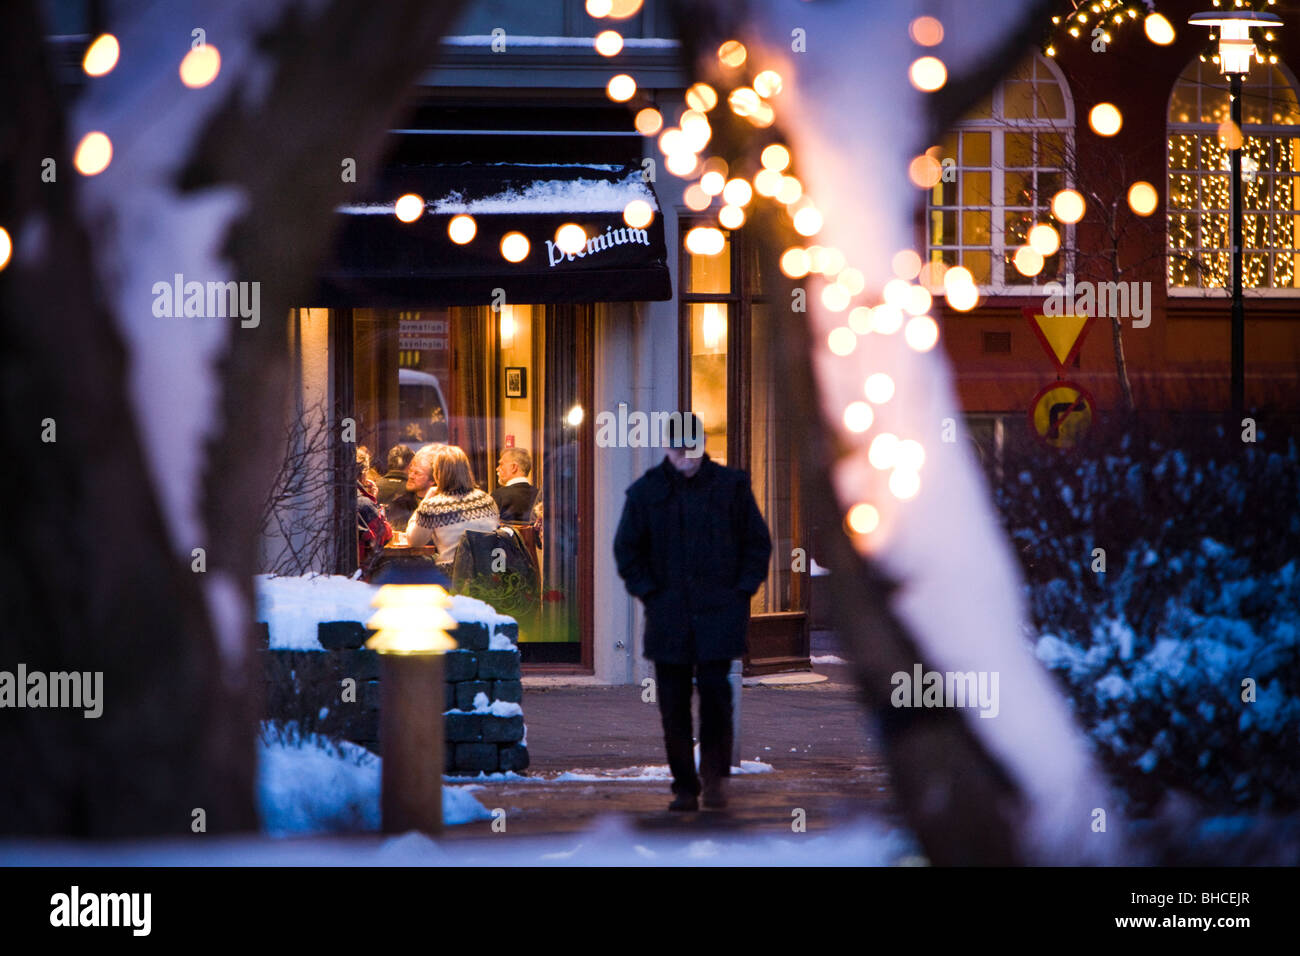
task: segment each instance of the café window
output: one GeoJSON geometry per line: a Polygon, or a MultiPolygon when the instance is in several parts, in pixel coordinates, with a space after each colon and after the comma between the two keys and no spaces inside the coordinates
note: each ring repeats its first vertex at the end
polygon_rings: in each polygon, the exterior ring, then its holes
{"type": "MultiPolygon", "coordinates": [[[[1231,283],[1231,151],[1220,133],[1220,125],[1231,118],[1227,80],[1219,75],[1217,64],[1193,59],[1180,76],[1171,93],[1167,114],[1168,190],[1168,251],[1167,282],[1171,289],[1225,288],[1231,283]]],[[[1267,291],[1300,288],[1300,105],[1296,88],[1281,63],[1254,63],[1242,83],[1242,114],[1243,286],[1267,291]]]]}
{"type": "MultiPolygon", "coordinates": [[[[765,297],[755,248],[746,243],[742,233],[724,233],[725,241],[718,255],[704,256],[682,249],[679,274],[681,278],[682,405],[700,417],[705,429],[707,454],[715,461],[748,471],[755,497],[771,532],[773,553],[767,578],[752,600],[751,615],[761,615],[800,611],[806,607],[806,575],[793,571],[792,550],[808,546],[802,535],[797,468],[793,453],[794,415],[781,384],[774,324],[778,316],[765,297]]],[[[694,224],[683,221],[679,229],[683,234],[694,224]]]]}
{"type": "Polygon", "coordinates": [[[1065,80],[1055,65],[1037,54],[1022,63],[988,97],[965,115],[942,139],[937,157],[946,166],[943,178],[930,189],[927,204],[927,254],[930,261],[969,268],[978,286],[994,292],[1047,283],[1065,271],[1060,251],[1048,256],[1040,272],[1031,278],[1021,274],[1014,264],[1015,253],[1027,242],[1028,233],[1035,223],[1050,223],[1065,237],[1069,229],[1053,217],[1050,199],[1068,184],[1073,148],[1073,106],[1065,80]]]}
{"type": "MultiPolygon", "coordinates": [[[[477,564],[455,580],[453,591],[479,598],[519,621],[521,654],[525,663],[581,664],[581,610],[587,598],[579,573],[579,425],[581,413],[575,356],[579,312],[572,307],[517,304],[500,307],[450,307],[419,309],[351,309],[342,314],[351,353],[351,405],[357,443],[370,449],[377,473],[384,475],[389,451],[401,443],[415,451],[434,443],[454,444],[466,453],[475,486],[490,495],[505,485],[496,471],[505,449],[520,449],[529,455],[507,457],[531,463],[526,482],[533,490],[501,496],[507,509],[501,524],[514,530],[523,552],[511,549],[505,562],[477,564]],[[522,554],[533,561],[532,574],[517,563],[522,554]]],[[[442,560],[436,539],[418,552],[404,551],[398,538],[380,560],[442,560]]]]}

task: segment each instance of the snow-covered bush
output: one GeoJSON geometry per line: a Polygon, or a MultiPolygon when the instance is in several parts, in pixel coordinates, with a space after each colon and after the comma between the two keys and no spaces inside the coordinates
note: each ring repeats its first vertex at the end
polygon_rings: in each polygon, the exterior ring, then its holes
{"type": "Polygon", "coordinates": [[[1100,759],[1128,794],[1134,812],[1148,811],[1169,790],[1184,790],[1219,808],[1289,809],[1300,806],[1300,483],[1296,441],[1261,435],[1258,444],[1242,443],[1239,433],[1213,426],[1175,427],[1166,423],[1159,427],[1134,425],[1122,438],[1065,456],[1044,450],[1012,452],[1003,461],[1003,481],[994,483],[996,503],[1024,566],[1036,654],[1062,681],[1100,759]]]}

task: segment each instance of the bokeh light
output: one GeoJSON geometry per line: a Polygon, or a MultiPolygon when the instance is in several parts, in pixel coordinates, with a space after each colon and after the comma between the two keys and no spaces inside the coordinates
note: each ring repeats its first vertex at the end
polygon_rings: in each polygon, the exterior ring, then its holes
{"type": "Polygon", "coordinates": [[[99,131],[93,131],[83,136],[75,150],[74,159],[74,166],[82,174],[88,176],[97,175],[110,165],[113,153],[112,143],[107,135],[99,131]]]}
{"type": "Polygon", "coordinates": [[[182,82],[186,87],[194,89],[205,87],[215,80],[220,70],[220,54],[216,47],[210,44],[203,44],[190,50],[181,61],[179,68],[179,74],[182,82]]]}
{"type": "Polygon", "coordinates": [[[453,217],[448,224],[448,234],[452,241],[461,245],[467,244],[475,237],[477,229],[476,222],[471,216],[462,214],[453,217]]]}
{"type": "Polygon", "coordinates": [[[893,397],[895,390],[894,382],[888,374],[881,372],[869,375],[864,384],[864,394],[871,403],[878,405],[887,403],[893,397]]]}
{"type": "Polygon", "coordinates": [[[1133,212],[1142,217],[1151,215],[1158,206],[1158,194],[1155,188],[1151,183],[1144,181],[1139,181],[1132,184],[1127,194],[1127,201],[1133,212]]]}
{"type": "Polygon", "coordinates": [[[865,401],[854,401],[846,407],[843,416],[844,425],[849,432],[861,433],[870,429],[874,419],[874,414],[870,406],[865,401]]]}
{"type": "Polygon", "coordinates": [[[503,256],[508,262],[517,263],[522,261],[529,255],[530,244],[526,236],[519,231],[510,231],[503,236],[500,245],[500,249],[503,256]]]}
{"type": "Polygon", "coordinates": [[[115,36],[108,32],[99,36],[87,49],[83,59],[83,69],[89,76],[103,76],[112,70],[118,61],[120,52],[119,43],[115,36]]]}
{"type": "Polygon", "coordinates": [[[945,85],[947,78],[947,72],[946,67],[940,59],[932,56],[924,56],[914,61],[909,68],[909,79],[914,87],[924,92],[933,92],[939,90],[945,85]]]}
{"type": "Polygon", "coordinates": [[[1119,132],[1122,126],[1122,116],[1118,108],[1110,103],[1103,102],[1096,105],[1089,111],[1089,125],[1094,132],[1102,136],[1112,136],[1119,132]]]}
{"type": "Polygon", "coordinates": [[[413,193],[407,193],[398,198],[394,205],[394,213],[399,220],[406,223],[414,222],[421,217],[425,209],[425,201],[420,195],[413,193]]]}
{"type": "Polygon", "coordinates": [[[1051,205],[1052,213],[1058,221],[1069,224],[1076,223],[1081,220],[1086,210],[1084,198],[1080,193],[1072,189],[1066,189],[1058,192],[1053,196],[1051,205]]]}
{"type": "Polygon", "coordinates": [[[606,91],[609,98],[616,102],[625,102],[629,100],[635,95],[637,88],[635,80],[629,74],[617,74],[608,81],[606,91]]]}
{"type": "Polygon", "coordinates": [[[626,205],[623,212],[624,221],[633,228],[645,228],[653,221],[654,215],[653,210],[649,203],[644,200],[636,199],[626,205]]]}

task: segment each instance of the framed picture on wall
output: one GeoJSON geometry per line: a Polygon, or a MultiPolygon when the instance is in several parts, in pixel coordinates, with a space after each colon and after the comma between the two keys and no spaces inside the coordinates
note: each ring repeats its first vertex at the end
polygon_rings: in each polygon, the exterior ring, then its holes
{"type": "Polygon", "coordinates": [[[526,367],[505,367],[505,397],[510,398],[527,398],[527,382],[526,367]]]}

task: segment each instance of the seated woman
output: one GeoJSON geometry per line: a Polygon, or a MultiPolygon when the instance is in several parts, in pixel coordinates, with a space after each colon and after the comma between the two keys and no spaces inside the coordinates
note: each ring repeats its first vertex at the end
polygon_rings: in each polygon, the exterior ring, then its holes
{"type": "Polygon", "coordinates": [[[457,547],[465,530],[489,532],[497,529],[500,524],[498,507],[492,497],[475,486],[469,461],[463,450],[456,446],[447,445],[439,447],[433,458],[431,470],[433,488],[420,503],[408,526],[408,543],[416,547],[432,543],[438,548],[438,565],[443,566],[453,562],[457,547]]]}

